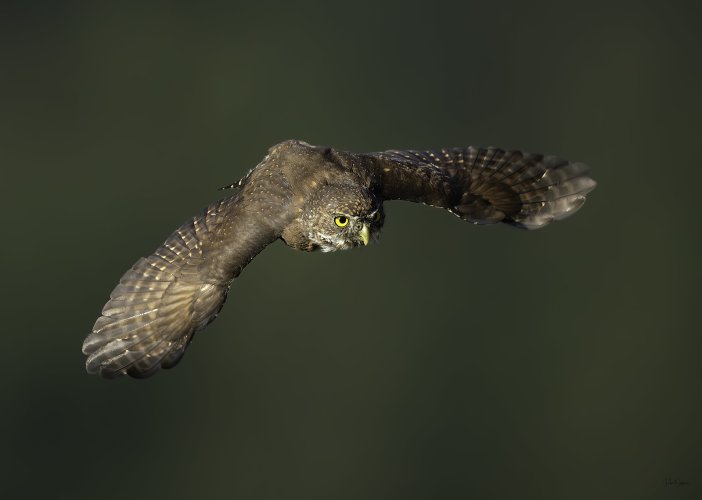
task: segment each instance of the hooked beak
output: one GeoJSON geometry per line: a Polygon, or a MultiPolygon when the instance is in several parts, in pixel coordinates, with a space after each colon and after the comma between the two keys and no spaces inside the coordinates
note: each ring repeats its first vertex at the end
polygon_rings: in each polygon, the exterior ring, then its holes
{"type": "Polygon", "coordinates": [[[362,228],[361,229],[358,234],[360,239],[365,247],[366,246],[367,246],[369,242],[370,238],[369,226],[367,224],[363,224],[362,228]]]}

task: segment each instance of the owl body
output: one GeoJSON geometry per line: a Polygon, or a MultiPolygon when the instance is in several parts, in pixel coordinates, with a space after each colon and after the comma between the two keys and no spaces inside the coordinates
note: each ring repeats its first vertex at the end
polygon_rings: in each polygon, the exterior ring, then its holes
{"type": "Polygon", "coordinates": [[[373,173],[369,159],[336,151],[330,148],[312,146],[304,142],[291,140],[282,143],[272,148],[262,162],[241,184],[241,196],[263,198],[266,206],[262,207],[262,212],[268,213],[272,205],[280,206],[287,217],[285,221],[275,221],[283,229],[280,236],[289,247],[305,251],[319,250],[326,252],[352,248],[364,244],[361,233],[368,230],[368,240],[376,239],[382,224],[382,217],[374,215],[382,210],[382,200],[374,193],[373,173]],[[340,226],[335,222],[338,217],[346,217],[348,222],[340,226]],[[275,199],[270,198],[272,190],[276,192],[275,199]]]}
{"type": "Polygon", "coordinates": [[[440,207],[474,224],[504,223],[532,230],[574,214],[585,202],[585,195],[596,186],[585,165],[554,157],[490,148],[455,148],[432,151],[387,151],[379,153],[355,154],[290,139],[271,148],[265,158],[239,182],[227,187],[238,187],[236,194],[215,202],[177,229],[153,254],[136,262],[120,280],[83,345],[88,372],[110,378],[125,374],[142,378],[178,363],[195,333],[214,320],[222,307],[233,280],[264,247],[280,238],[291,248],[307,251],[320,250],[326,252],[363,246],[377,239],[385,220],[383,202],[391,200],[405,200],[440,207]]]}

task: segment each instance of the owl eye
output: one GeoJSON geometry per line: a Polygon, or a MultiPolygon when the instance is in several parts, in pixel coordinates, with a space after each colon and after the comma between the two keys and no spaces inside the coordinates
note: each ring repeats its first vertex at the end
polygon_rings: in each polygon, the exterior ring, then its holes
{"type": "Polygon", "coordinates": [[[381,219],[381,213],[378,211],[376,211],[371,218],[372,222],[379,222],[381,219]]]}
{"type": "Polygon", "coordinates": [[[347,226],[349,222],[349,218],[345,216],[336,216],[334,220],[335,224],[339,227],[343,227],[347,226]]]}

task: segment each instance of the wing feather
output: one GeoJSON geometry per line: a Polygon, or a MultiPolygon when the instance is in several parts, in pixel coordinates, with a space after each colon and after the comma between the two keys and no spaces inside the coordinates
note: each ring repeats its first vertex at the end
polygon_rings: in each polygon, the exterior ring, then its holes
{"type": "Polygon", "coordinates": [[[582,206],[587,194],[597,185],[590,176],[588,167],[582,163],[572,163],[559,157],[528,153],[516,150],[506,151],[499,148],[479,148],[471,146],[466,148],[446,148],[435,151],[403,151],[393,150],[369,155],[380,180],[379,193],[386,200],[398,199],[424,203],[444,208],[467,221],[479,224],[506,223],[528,229],[535,229],[573,214],[582,206]]]}
{"type": "Polygon", "coordinates": [[[83,345],[83,352],[88,355],[86,366],[88,372],[111,378],[125,374],[139,378],[150,376],[160,369],[173,367],[182,357],[194,334],[215,319],[225,301],[232,280],[253,257],[279,236],[281,222],[261,208],[258,197],[247,197],[246,192],[239,192],[235,196],[213,203],[200,216],[192,218],[175,231],[152,255],[140,259],[122,276],[83,345]]]}

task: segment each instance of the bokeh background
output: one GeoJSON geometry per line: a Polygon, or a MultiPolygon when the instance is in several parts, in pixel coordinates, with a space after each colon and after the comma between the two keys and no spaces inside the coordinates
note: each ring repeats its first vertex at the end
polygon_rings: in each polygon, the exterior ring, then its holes
{"type": "Polygon", "coordinates": [[[700,91],[702,87],[700,13],[694,2],[383,2],[309,3],[41,2],[3,3],[0,9],[0,152],[3,216],[1,479],[3,498],[223,498],[252,499],[569,498],[702,498],[700,326],[700,91]],[[269,146],[290,137],[355,151],[487,144],[554,154],[589,163],[600,185],[577,216],[534,233],[503,227],[473,227],[439,210],[403,203],[390,203],[380,246],[330,255],[297,253],[278,243],[263,251],[234,284],[222,315],[192,345],[180,366],[147,380],[102,380],[85,374],[80,346],[120,275],[138,258],[151,252],[182,222],[221,195],[215,188],[238,179],[261,159],[269,146]],[[687,484],[666,487],[665,478],[687,484]]]}

